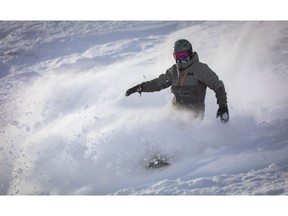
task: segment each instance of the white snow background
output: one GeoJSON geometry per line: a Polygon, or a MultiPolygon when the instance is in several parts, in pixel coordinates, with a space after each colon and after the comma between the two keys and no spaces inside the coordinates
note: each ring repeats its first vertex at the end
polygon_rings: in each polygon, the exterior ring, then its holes
{"type": "Polygon", "coordinates": [[[29,21],[1,21],[0,29],[0,195],[7,195],[175,195],[288,195],[288,71],[288,22],[256,21],[195,22],[97,21],[83,22],[29,21]],[[198,52],[201,61],[208,64],[222,79],[227,89],[230,118],[229,124],[222,124],[215,117],[218,106],[213,92],[207,88],[205,120],[201,122],[192,119],[185,113],[178,113],[171,108],[171,93],[169,89],[154,93],[135,94],[125,98],[125,91],[134,85],[157,77],[174,63],[171,47],[176,39],[185,38],[191,41],[194,51],[198,52]],[[163,169],[151,170],[145,168],[145,164],[156,152],[167,157],[172,165],[163,169]]]}

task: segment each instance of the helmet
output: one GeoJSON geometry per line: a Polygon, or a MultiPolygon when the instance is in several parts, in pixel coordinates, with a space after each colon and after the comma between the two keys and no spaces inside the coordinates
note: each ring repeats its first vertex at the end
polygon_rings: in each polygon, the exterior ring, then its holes
{"type": "Polygon", "coordinates": [[[175,59],[177,63],[182,63],[190,61],[192,55],[192,51],[193,52],[191,43],[188,40],[184,39],[180,39],[175,42],[173,46],[173,54],[175,59]]]}
{"type": "Polygon", "coordinates": [[[190,42],[188,40],[184,39],[179,39],[181,40],[178,40],[174,43],[173,48],[173,52],[176,53],[180,52],[187,51],[191,50],[192,52],[192,46],[190,42]]]}

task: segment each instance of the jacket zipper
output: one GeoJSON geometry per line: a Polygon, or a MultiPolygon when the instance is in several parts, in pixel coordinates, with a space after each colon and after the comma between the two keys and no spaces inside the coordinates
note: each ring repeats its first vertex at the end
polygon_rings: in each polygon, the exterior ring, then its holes
{"type": "Polygon", "coordinates": [[[179,80],[179,84],[178,82],[179,86],[183,86],[185,78],[186,78],[187,74],[188,73],[181,74],[180,72],[179,77],[180,75],[179,80]]]}

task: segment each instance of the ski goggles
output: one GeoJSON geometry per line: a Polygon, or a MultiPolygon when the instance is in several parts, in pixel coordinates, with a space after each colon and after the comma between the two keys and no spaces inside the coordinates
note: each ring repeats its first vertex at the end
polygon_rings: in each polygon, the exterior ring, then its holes
{"type": "Polygon", "coordinates": [[[190,56],[189,52],[185,51],[183,52],[173,53],[174,58],[176,61],[183,60],[184,60],[190,57],[190,56]]]}

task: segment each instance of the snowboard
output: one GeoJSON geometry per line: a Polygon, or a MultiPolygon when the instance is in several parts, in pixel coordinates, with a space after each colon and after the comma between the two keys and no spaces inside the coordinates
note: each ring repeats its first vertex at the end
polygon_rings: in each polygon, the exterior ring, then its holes
{"type": "Polygon", "coordinates": [[[159,155],[161,154],[157,154],[149,160],[148,161],[146,164],[146,168],[150,168],[155,169],[162,168],[172,165],[168,162],[170,161],[164,156],[159,155]]]}

